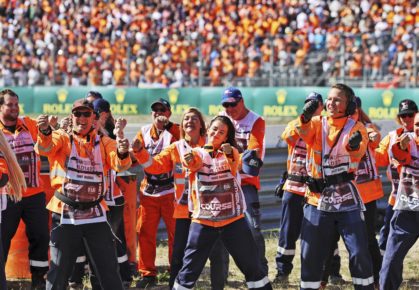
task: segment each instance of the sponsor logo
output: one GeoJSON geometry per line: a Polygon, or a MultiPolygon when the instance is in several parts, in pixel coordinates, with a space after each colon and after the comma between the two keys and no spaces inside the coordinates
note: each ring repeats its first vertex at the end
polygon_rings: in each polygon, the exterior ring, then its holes
{"type": "Polygon", "coordinates": [[[396,107],[391,107],[394,97],[394,93],[390,90],[386,90],[381,94],[383,106],[377,107],[369,107],[368,112],[369,117],[373,119],[392,119],[396,117],[398,112],[398,108],[396,107]]]}
{"type": "Polygon", "coordinates": [[[349,200],[352,200],[353,198],[351,193],[343,194],[345,195],[339,195],[338,193],[334,193],[330,196],[324,196],[323,199],[324,202],[331,205],[337,209],[339,209],[343,203],[349,200]]]}
{"type": "Polygon", "coordinates": [[[111,111],[113,114],[128,115],[132,115],[139,114],[137,104],[129,103],[125,103],[126,91],[123,89],[116,89],[114,95],[115,93],[115,96],[116,104],[111,104],[111,111]]]}
{"type": "Polygon", "coordinates": [[[404,195],[401,195],[400,198],[401,201],[407,203],[408,207],[412,210],[416,209],[419,205],[419,198],[418,193],[414,192],[414,193],[408,196],[404,195]]]}
{"type": "Polygon", "coordinates": [[[215,198],[209,203],[201,204],[201,209],[205,210],[210,211],[213,216],[215,217],[219,215],[222,210],[232,209],[232,202],[222,203],[216,198],[215,198]]]}
{"type": "Polygon", "coordinates": [[[183,112],[187,110],[191,106],[187,104],[177,104],[177,103],[179,99],[180,92],[176,89],[170,89],[167,93],[170,104],[171,104],[171,108],[172,114],[179,115],[183,114],[183,112]]]}

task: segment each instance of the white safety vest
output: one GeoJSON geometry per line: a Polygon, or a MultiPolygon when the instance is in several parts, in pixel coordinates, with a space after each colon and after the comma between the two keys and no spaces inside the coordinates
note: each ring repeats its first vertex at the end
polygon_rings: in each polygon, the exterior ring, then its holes
{"type": "Polygon", "coordinates": [[[197,207],[197,211],[190,207],[190,211],[193,212],[193,218],[215,221],[221,221],[233,218],[242,215],[246,209],[246,206],[242,190],[236,178],[232,174],[228,160],[223,153],[217,153],[215,158],[211,157],[209,153],[204,148],[195,149],[201,156],[204,165],[196,172],[196,179],[192,186],[196,193],[197,204],[191,205],[197,207]]]}
{"type": "Polygon", "coordinates": [[[308,175],[307,172],[307,151],[306,144],[300,137],[296,143],[289,157],[290,167],[288,171],[288,177],[287,181],[285,185],[285,191],[291,191],[304,193],[306,189],[305,181],[301,180],[301,181],[296,180],[299,178],[306,179],[308,175]]]}
{"type": "MultiPolygon", "coordinates": [[[[235,137],[238,147],[239,154],[247,150],[250,137],[253,127],[255,123],[261,116],[252,111],[250,111],[243,119],[239,120],[234,120],[230,118],[235,128],[235,137]]],[[[253,176],[246,174],[240,171],[241,179],[248,178],[252,178],[253,176]]],[[[262,152],[260,152],[262,161],[265,154],[265,141],[264,139],[263,144],[262,152]]],[[[221,115],[227,116],[224,110],[221,115]]]]}
{"type": "Polygon", "coordinates": [[[387,168],[387,176],[390,181],[391,181],[392,187],[391,195],[395,200],[398,190],[398,188],[400,180],[400,176],[394,161],[395,161],[391,148],[396,142],[398,138],[397,131],[395,130],[388,133],[390,137],[388,149],[389,164],[387,168]]]}
{"type": "MultiPolygon", "coordinates": [[[[34,148],[35,143],[29,131],[26,130],[22,131],[17,131],[12,135],[8,134],[4,134],[13,151],[16,155],[16,158],[23,172],[28,188],[33,187],[39,187],[40,183],[38,173],[38,168],[39,156],[35,153],[34,148]]],[[[20,118],[24,126],[25,124],[23,118],[20,118]]]]}
{"type": "Polygon", "coordinates": [[[411,160],[409,164],[403,165],[401,170],[400,177],[400,181],[397,193],[396,201],[394,207],[395,211],[396,210],[419,211],[419,145],[417,145],[415,139],[416,137],[414,133],[410,133],[411,137],[410,144],[410,150],[411,160]]]}
{"type": "MultiPolygon", "coordinates": [[[[322,118],[322,173],[325,180],[334,176],[347,173],[357,168],[358,163],[352,163],[350,156],[346,148],[344,140],[349,137],[351,130],[355,126],[355,121],[349,118],[344,126],[335,146],[331,149],[327,141],[327,137],[329,134],[329,125],[327,122],[327,118],[322,118]]],[[[346,181],[335,185],[327,185],[321,194],[318,205],[318,209],[323,211],[332,212],[353,211],[351,210],[360,209],[364,210],[365,208],[358,191],[354,184],[350,181],[346,181]]]]}
{"type": "MultiPolygon", "coordinates": [[[[71,152],[68,159],[66,176],[62,188],[62,194],[76,202],[94,202],[104,195],[106,188],[106,177],[104,170],[100,147],[100,137],[96,136],[93,153],[91,158],[84,158],[79,155],[73,141],[71,141],[71,152]]],[[[63,203],[61,221],[62,224],[73,224],[75,225],[102,222],[106,222],[106,209],[100,204],[88,209],[75,209],[67,204],[63,203]]]]}
{"type": "Polygon", "coordinates": [[[377,171],[376,163],[374,155],[372,151],[368,146],[365,154],[360,161],[358,168],[355,175],[355,180],[357,184],[360,184],[372,181],[380,178],[377,171]]]}
{"type": "Polygon", "coordinates": [[[123,196],[122,192],[120,190],[118,195],[115,195],[114,193],[116,189],[114,188],[118,185],[115,184],[117,172],[111,169],[109,169],[107,173],[107,186],[104,198],[105,201],[108,206],[114,206],[116,205],[115,200],[123,196]]]}
{"type": "MultiPolygon", "coordinates": [[[[147,182],[147,186],[144,188],[143,193],[144,195],[153,196],[161,196],[169,194],[174,193],[173,175],[172,172],[165,173],[161,174],[150,174],[144,171],[147,182]]],[[[165,130],[160,134],[159,139],[155,141],[151,136],[152,125],[151,124],[141,128],[143,138],[145,146],[145,148],[149,153],[151,157],[152,157],[158,154],[164,149],[170,145],[172,139],[172,135],[169,131],[165,130]]]]}

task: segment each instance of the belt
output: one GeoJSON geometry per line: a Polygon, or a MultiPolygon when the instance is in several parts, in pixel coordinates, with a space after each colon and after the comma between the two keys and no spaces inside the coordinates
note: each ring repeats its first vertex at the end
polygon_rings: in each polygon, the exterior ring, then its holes
{"type": "Polygon", "coordinates": [[[324,188],[332,185],[336,185],[344,182],[348,182],[352,180],[354,180],[355,176],[354,173],[349,173],[345,172],[340,174],[330,176],[326,176],[326,178],[325,179],[321,178],[316,178],[308,177],[306,182],[310,190],[310,191],[319,193],[323,192],[324,188]]]}
{"type": "Polygon", "coordinates": [[[287,178],[288,180],[297,182],[304,183],[307,181],[307,176],[303,176],[299,175],[289,174],[287,178]]]}
{"type": "Polygon", "coordinates": [[[174,182],[174,178],[172,177],[162,180],[154,180],[152,179],[147,177],[147,180],[148,184],[155,186],[162,186],[170,184],[174,182]]]}
{"type": "Polygon", "coordinates": [[[83,202],[75,201],[72,199],[64,195],[57,191],[55,191],[54,194],[54,196],[64,203],[74,208],[75,209],[84,210],[89,209],[96,206],[102,201],[103,197],[103,195],[100,196],[98,200],[93,201],[89,202],[83,202]]]}

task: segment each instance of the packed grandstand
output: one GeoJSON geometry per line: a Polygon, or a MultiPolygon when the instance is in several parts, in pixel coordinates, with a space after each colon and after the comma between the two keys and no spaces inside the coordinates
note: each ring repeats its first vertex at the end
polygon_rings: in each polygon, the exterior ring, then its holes
{"type": "Polygon", "coordinates": [[[313,0],[309,1],[296,0],[212,1],[148,0],[144,1],[46,0],[0,0],[0,86],[53,85],[125,85],[143,87],[220,86],[229,84],[245,86],[311,85],[327,85],[330,79],[344,80],[355,86],[416,86],[418,78],[416,63],[419,28],[419,2],[398,0],[324,1],[313,0]]]}

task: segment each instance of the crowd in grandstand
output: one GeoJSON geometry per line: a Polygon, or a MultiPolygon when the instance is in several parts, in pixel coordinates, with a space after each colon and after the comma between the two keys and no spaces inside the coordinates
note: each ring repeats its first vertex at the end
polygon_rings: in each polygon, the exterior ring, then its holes
{"type": "Polygon", "coordinates": [[[320,74],[324,72],[329,77],[345,75],[355,79],[365,76],[372,80],[404,79],[411,80],[414,76],[414,57],[419,26],[418,4],[414,1],[362,0],[336,1],[261,0],[249,1],[163,1],[159,0],[137,1],[89,1],[85,0],[75,1],[66,0],[52,1],[7,1],[1,0],[0,5],[0,86],[27,85],[133,85],[141,87],[159,87],[201,85],[222,86],[226,81],[261,78],[277,72],[277,76],[308,77],[313,73],[309,65],[317,62],[320,74]],[[199,82],[203,77],[207,82],[199,82]]]}

